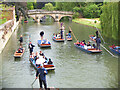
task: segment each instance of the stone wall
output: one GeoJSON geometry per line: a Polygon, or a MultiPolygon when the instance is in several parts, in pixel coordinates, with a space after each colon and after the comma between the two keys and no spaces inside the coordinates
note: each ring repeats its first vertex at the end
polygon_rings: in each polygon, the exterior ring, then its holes
{"type": "Polygon", "coordinates": [[[8,21],[5,23],[1,25],[0,26],[0,44],[1,42],[0,47],[0,54],[2,52],[10,38],[15,29],[17,28],[22,18],[21,16],[19,19],[20,20],[16,22],[15,13],[15,8],[13,7],[14,8],[10,8],[6,10],[3,10],[4,14],[7,13],[9,13],[8,17],[7,15],[1,18],[7,18],[8,21]]]}

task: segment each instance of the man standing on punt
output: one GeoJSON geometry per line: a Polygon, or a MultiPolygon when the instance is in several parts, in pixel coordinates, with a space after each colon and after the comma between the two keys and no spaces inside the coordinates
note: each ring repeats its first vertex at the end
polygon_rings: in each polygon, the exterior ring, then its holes
{"type": "Polygon", "coordinates": [[[23,36],[21,35],[19,40],[20,42],[20,46],[22,46],[23,42],[23,36]]]}
{"type": "Polygon", "coordinates": [[[100,45],[101,41],[99,37],[97,37],[96,40],[97,48],[95,48],[100,50],[100,45]]]}
{"type": "Polygon", "coordinates": [[[42,30],[40,33],[41,39],[42,42],[43,38],[44,32],[42,30]]]}
{"type": "Polygon", "coordinates": [[[44,84],[44,88],[47,90],[47,86],[46,79],[47,70],[43,67],[43,64],[40,64],[40,68],[37,70],[36,77],[37,80],[38,76],[39,76],[40,89],[41,87],[42,89],[42,82],[44,84]],[[40,74],[41,75],[39,75],[39,74],[40,74]]]}
{"type": "Polygon", "coordinates": [[[33,49],[35,46],[35,44],[34,46],[30,40],[29,44],[28,49],[29,47],[30,55],[32,55],[33,49]]]}

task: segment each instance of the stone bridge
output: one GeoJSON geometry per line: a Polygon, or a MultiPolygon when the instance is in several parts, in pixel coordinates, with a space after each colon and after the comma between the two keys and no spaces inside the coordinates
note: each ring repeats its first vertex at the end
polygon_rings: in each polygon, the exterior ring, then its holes
{"type": "Polygon", "coordinates": [[[71,20],[74,13],[73,12],[61,11],[48,11],[39,9],[35,9],[33,10],[29,10],[28,12],[28,16],[32,18],[37,22],[40,22],[40,19],[46,15],[47,15],[51,16],[54,20],[55,22],[59,22],[61,18],[67,16],[71,18],[71,20]]]}

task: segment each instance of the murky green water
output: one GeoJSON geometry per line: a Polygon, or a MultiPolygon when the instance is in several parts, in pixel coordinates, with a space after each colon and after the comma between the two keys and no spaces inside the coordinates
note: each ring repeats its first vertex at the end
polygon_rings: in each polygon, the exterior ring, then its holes
{"type": "MultiPolygon", "coordinates": [[[[29,36],[31,36],[31,40],[33,44],[35,44],[36,48],[35,46],[34,52],[42,50],[45,54],[46,56],[51,58],[54,62],[56,69],[55,71],[51,71],[47,76],[47,81],[48,87],[63,88],[117,88],[118,78],[118,59],[113,57],[102,48],[100,48],[104,51],[100,54],[88,54],[78,49],[74,46],[75,39],[73,37],[73,41],[70,42],[66,41],[61,43],[55,42],[52,40],[52,36],[53,32],[57,33],[59,30],[59,23],[56,22],[51,25],[46,25],[34,23],[32,21],[28,23],[23,25],[20,25],[19,29],[15,31],[3,52],[1,55],[0,60],[1,65],[0,69],[3,71],[0,74],[2,79],[2,83],[1,83],[3,88],[31,88],[31,83],[34,81],[36,72],[32,66],[29,61],[29,53],[28,46],[29,36]],[[43,49],[39,48],[37,44],[37,40],[40,39],[39,32],[44,29],[45,34],[45,38],[49,39],[49,40],[52,44],[51,49],[43,49]],[[19,45],[18,41],[19,37],[22,33],[23,35],[24,41],[23,45],[26,49],[24,54],[22,58],[18,59],[13,58],[14,53],[18,47],[19,45]]],[[[79,40],[86,40],[86,43],[89,39],[90,38],[88,36],[96,32],[93,28],[71,22],[65,22],[66,30],[65,32],[68,32],[68,26],[72,26],[71,27],[74,33],[79,40]]],[[[33,87],[38,88],[39,88],[39,86],[38,79],[33,86],[33,87]]]]}

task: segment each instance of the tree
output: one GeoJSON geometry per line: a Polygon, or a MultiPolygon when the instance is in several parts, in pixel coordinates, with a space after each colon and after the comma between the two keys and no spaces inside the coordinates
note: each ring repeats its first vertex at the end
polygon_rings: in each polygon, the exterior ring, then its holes
{"type": "Polygon", "coordinates": [[[33,2],[27,2],[27,6],[28,10],[30,10],[34,9],[33,2]]]}
{"type": "Polygon", "coordinates": [[[119,32],[118,27],[118,10],[119,12],[118,8],[119,10],[118,6],[118,2],[108,2],[104,4],[102,9],[102,13],[100,17],[102,32],[103,36],[116,40],[118,40],[118,30],[119,32]]]}
{"type": "Polygon", "coordinates": [[[53,11],[54,10],[54,6],[50,3],[49,3],[45,4],[45,5],[44,9],[49,11],[53,11]]]}
{"type": "Polygon", "coordinates": [[[96,18],[100,17],[100,13],[101,11],[99,7],[95,4],[89,4],[91,5],[87,5],[87,6],[83,8],[83,16],[87,18],[96,18]]]}

